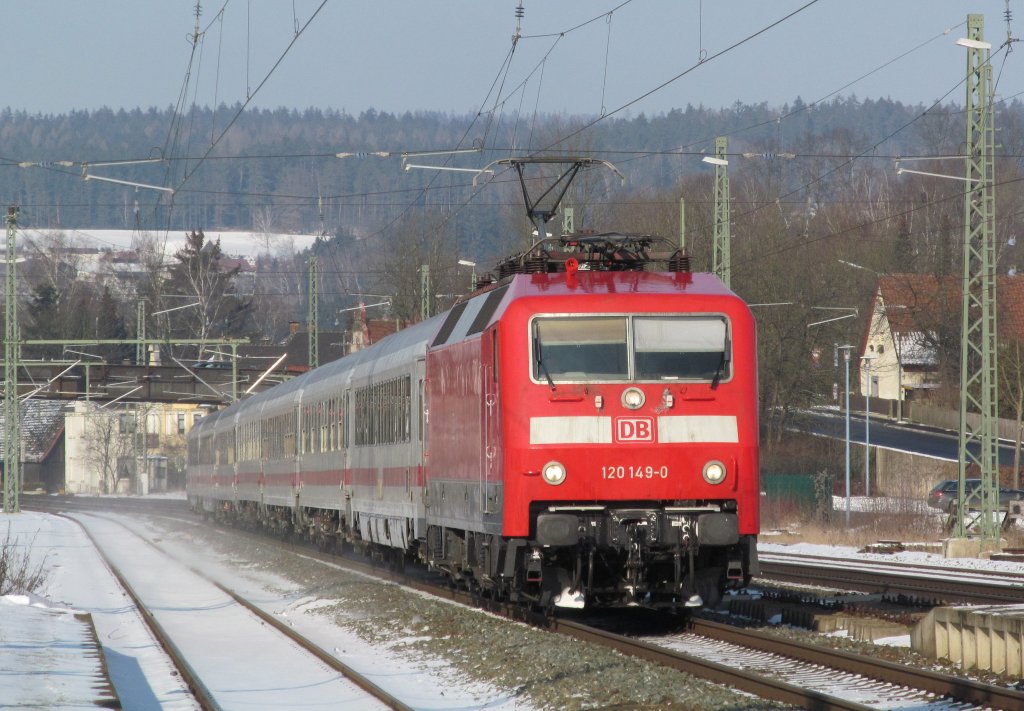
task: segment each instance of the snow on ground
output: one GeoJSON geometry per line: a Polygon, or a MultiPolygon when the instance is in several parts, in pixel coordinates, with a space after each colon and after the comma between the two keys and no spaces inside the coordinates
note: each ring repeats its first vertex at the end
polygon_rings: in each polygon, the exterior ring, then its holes
{"type": "Polygon", "coordinates": [[[114,698],[102,688],[106,683],[96,645],[87,621],[74,611],[50,606],[27,595],[0,596],[0,677],[4,678],[2,707],[36,708],[52,707],[55,699],[69,706],[86,706],[93,702],[110,702],[114,698]]]}
{"type": "MultiPolygon", "coordinates": [[[[848,558],[867,561],[900,562],[911,564],[948,567],[953,570],[969,569],[1024,573],[1024,564],[1010,561],[994,561],[983,558],[946,558],[939,552],[905,551],[894,553],[862,553],[857,547],[807,543],[780,544],[771,542],[772,532],[762,532],[758,540],[758,551],[762,553],[785,553],[816,556],[848,558]]],[[[929,507],[922,501],[897,500],[875,497],[851,496],[851,511],[866,512],[882,512],[891,511],[910,512],[943,518],[947,515],[937,509],[929,507]]],[[[845,497],[835,496],[832,501],[834,509],[838,514],[845,511],[845,497]]],[[[912,541],[902,541],[909,547],[916,543],[912,541]]],[[[938,548],[938,543],[932,541],[931,546],[938,548]]],[[[927,547],[924,542],[920,547],[927,547]]]]}
{"type": "MultiPolygon", "coordinates": [[[[98,699],[93,666],[79,657],[86,644],[70,610],[91,613],[111,676],[125,708],[148,710],[197,708],[137,612],[100,559],[85,533],[70,520],[28,511],[18,514],[0,514],[0,544],[6,536],[35,561],[45,560],[51,575],[38,597],[12,596],[0,599],[0,674],[4,679],[4,702],[16,700],[23,706],[38,708],[40,688],[65,699],[98,699]],[[25,651],[33,649],[53,652],[42,656],[25,651]]],[[[183,536],[165,536],[159,544],[188,564],[257,602],[360,672],[371,674],[378,684],[415,700],[417,708],[434,709],[486,708],[502,711],[524,708],[522,700],[483,684],[463,683],[443,659],[411,658],[402,648],[413,638],[397,639],[385,646],[367,644],[355,631],[324,623],[322,616],[309,613],[334,602],[301,592],[294,583],[270,572],[250,567],[236,568],[183,536]]],[[[784,545],[770,542],[770,535],[763,535],[758,546],[762,554],[786,553],[949,567],[953,570],[984,569],[1024,573],[1024,564],[980,559],[944,559],[940,554],[923,552],[862,553],[855,547],[800,543],[784,545]]],[[[183,588],[187,584],[166,566],[160,571],[161,583],[168,589],[183,588]]],[[[120,552],[138,559],[140,568],[152,563],[138,557],[158,555],[146,545],[120,552]]],[[[137,519],[117,517],[142,534],[149,525],[137,519]]],[[[877,503],[854,496],[850,507],[862,511],[877,503]]],[[[877,641],[888,646],[908,646],[906,636],[877,641]]],[[[835,508],[845,507],[845,499],[839,498],[835,508]]],[[[161,495],[180,499],[180,492],[161,495]]]]}
{"type": "MultiPolygon", "coordinates": [[[[43,610],[59,615],[70,609],[92,614],[112,680],[124,707],[149,711],[197,708],[167,659],[79,526],[64,518],[33,512],[0,515],[0,545],[6,536],[35,561],[45,560],[51,576],[30,609],[22,595],[0,600],[0,674],[4,676],[2,706],[13,698],[28,708],[89,706],[97,696],[94,672],[74,666],[55,655],[47,665],[23,651],[26,647],[49,645],[74,652],[82,648],[81,632],[71,626],[43,625],[26,618],[43,610]],[[55,679],[50,703],[44,703],[39,695],[55,679]]],[[[385,648],[369,645],[353,631],[323,623],[323,618],[306,612],[333,603],[301,594],[293,583],[271,573],[250,568],[238,569],[179,538],[165,535],[159,543],[176,557],[242,594],[274,614],[287,619],[297,630],[379,685],[422,709],[451,709],[486,708],[496,711],[527,710],[523,701],[483,684],[463,683],[443,659],[412,659],[401,650],[405,639],[385,648]]],[[[103,544],[113,546],[115,558],[131,559],[133,568],[150,569],[149,578],[166,593],[181,591],[187,597],[196,585],[186,566],[169,566],[151,546],[140,545],[129,535],[110,535],[110,523],[97,523],[96,518],[83,513],[75,516],[91,529],[108,529],[103,544]]],[[[219,615],[202,614],[207,606],[192,600],[164,598],[160,605],[179,614],[184,609],[195,608],[197,622],[211,638],[218,639],[219,615]]],[[[148,525],[133,518],[109,515],[143,534],[148,525]]],[[[221,635],[230,654],[247,654],[232,647],[228,631],[221,635]]],[[[250,703],[242,708],[264,708],[250,703]]]]}
{"type": "MultiPolygon", "coordinates": [[[[208,241],[220,239],[222,252],[227,255],[252,259],[262,254],[280,255],[297,253],[311,246],[316,241],[317,235],[245,231],[207,230],[203,232],[208,241]]],[[[98,248],[102,250],[128,250],[133,248],[134,230],[88,229],[64,229],[55,230],[27,230],[32,237],[60,231],[76,245],[98,248]]],[[[185,245],[186,229],[177,229],[165,233],[143,232],[145,240],[165,241],[164,252],[169,257],[185,245]]]]}
{"type": "MultiPolygon", "coordinates": [[[[108,669],[124,708],[148,710],[198,709],[190,694],[175,673],[172,665],[152,637],[132,602],[120,588],[84,532],[72,522],[42,513],[25,512],[16,514],[0,514],[0,543],[5,538],[36,562],[43,561],[51,574],[36,603],[53,609],[71,609],[92,614],[99,642],[103,645],[108,669]]],[[[5,606],[0,621],[0,654],[4,665],[16,670],[15,662],[29,666],[21,672],[4,675],[4,699],[33,699],[37,690],[65,673],[64,666],[37,666],[24,653],[24,645],[12,644],[10,634],[25,623],[17,608],[5,606]]],[[[67,676],[59,699],[83,701],[95,698],[90,676],[67,676]]],[[[48,644],[56,649],[75,644],[75,637],[47,638],[45,628],[34,628],[38,645],[48,644]]],[[[44,708],[48,705],[35,701],[26,706],[44,708]]],[[[70,708],[87,704],[66,703],[70,708]]]]}

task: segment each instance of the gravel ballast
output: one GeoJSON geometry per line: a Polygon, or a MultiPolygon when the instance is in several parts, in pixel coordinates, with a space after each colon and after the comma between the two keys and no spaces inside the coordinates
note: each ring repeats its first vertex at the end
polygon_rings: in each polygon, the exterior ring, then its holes
{"type": "Polygon", "coordinates": [[[599,646],[554,634],[520,623],[320,563],[272,544],[264,544],[219,528],[190,525],[174,532],[188,536],[192,546],[201,546],[217,554],[239,570],[261,570],[294,583],[300,595],[321,601],[304,612],[354,632],[368,644],[407,654],[411,665],[441,661],[453,669],[464,683],[487,684],[504,691],[527,709],[727,709],[750,710],[787,708],[682,673],[647,663],[599,646]]]}

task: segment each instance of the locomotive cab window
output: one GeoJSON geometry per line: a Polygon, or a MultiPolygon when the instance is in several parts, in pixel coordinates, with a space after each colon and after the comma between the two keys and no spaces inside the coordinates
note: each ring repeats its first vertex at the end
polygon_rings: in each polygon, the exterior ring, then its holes
{"type": "Polygon", "coordinates": [[[718,382],[729,378],[731,361],[727,319],[720,315],[694,314],[690,315],[674,315],[578,317],[541,317],[534,320],[532,346],[533,378],[540,382],[614,381],[629,380],[650,381],[669,380],[718,382]]]}
{"type": "Polygon", "coordinates": [[[707,380],[728,378],[728,351],[725,319],[717,316],[689,316],[685,317],[639,317],[634,319],[634,336],[636,379],[641,380],[707,380]]]}
{"type": "Polygon", "coordinates": [[[628,377],[626,317],[602,317],[598,318],[552,318],[538,319],[535,323],[534,348],[534,372],[537,380],[620,380],[628,377]]]}

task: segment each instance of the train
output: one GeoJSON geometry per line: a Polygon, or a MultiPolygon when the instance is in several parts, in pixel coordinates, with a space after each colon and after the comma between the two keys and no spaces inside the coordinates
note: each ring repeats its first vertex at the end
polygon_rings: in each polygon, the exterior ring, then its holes
{"type": "Polygon", "coordinates": [[[712,274],[690,272],[686,255],[649,236],[611,233],[549,237],[500,267],[495,278],[445,312],[405,328],[372,345],[204,417],[188,435],[187,494],[191,507],[205,515],[300,535],[323,545],[350,547],[395,563],[416,560],[485,596],[549,610],[637,606],[675,610],[715,604],[729,587],[742,587],[758,572],[759,476],[756,326],[748,305],[712,274]]]}
{"type": "Polygon", "coordinates": [[[417,560],[477,594],[543,610],[642,606],[673,611],[715,604],[729,587],[743,587],[758,573],[759,475],[756,327],[748,306],[712,274],[691,272],[686,251],[654,235],[581,232],[548,238],[545,227],[579,171],[599,166],[623,175],[605,160],[567,156],[532,156],[495,160],[479,176],[499,165],[518,173],[529,219],[536,223],[538,239],[528,250],[508,258],[449,309],[365,348],[207,416],[188,434],[187,493],[191,508],[207,516],[305,537],[323,546],[351,548],[395,565],[417,560]]]}

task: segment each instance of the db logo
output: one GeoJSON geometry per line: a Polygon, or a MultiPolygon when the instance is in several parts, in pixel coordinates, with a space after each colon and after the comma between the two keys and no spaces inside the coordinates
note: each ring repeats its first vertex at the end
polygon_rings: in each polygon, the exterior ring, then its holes
{"type": "Polygon", "coordinates": [[[615,419],[615,440],[621,442],[654,442],[654,425],[653,418],[647,417],[621,417],[615,419]]]}

